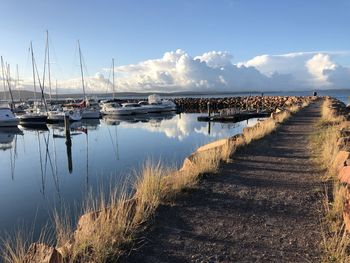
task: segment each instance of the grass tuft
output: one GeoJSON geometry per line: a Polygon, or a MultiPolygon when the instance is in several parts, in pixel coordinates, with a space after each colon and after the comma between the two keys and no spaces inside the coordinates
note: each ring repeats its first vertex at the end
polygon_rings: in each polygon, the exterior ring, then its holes
{"type": "Polygon", "coordinates": [[[336,115],[331,107],[332,103],[331,99],[326,99],[322,106],[322,115],[321,119],[316,125],[315,129],[317,132],[311,136],[310,141],[311,150],[313,150],[315,158],[315,162],[324,169],[325,173],[322,179],[325,183],[324,213],[325,215],[323,220],[321,220],[324,254],[322,262],[350,262],[350,257],[348,254],[350,243],[350,238],[345,229],[343,219],[344,203],[347,190],[339,181],[337,177],[338,172],[334,162],[338,152],[337,141],[339,137],[339,125],[345,118],[336,115]]]}

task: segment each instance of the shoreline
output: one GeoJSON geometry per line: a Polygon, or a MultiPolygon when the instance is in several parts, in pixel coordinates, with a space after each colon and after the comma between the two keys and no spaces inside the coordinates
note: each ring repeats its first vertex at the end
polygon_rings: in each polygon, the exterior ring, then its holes
{"type": "MultiPolygon", "coordinates": [[[[98,210],[81,216],[78,222],[76,230],[73,232],[71,238],[62,246],[57,248],[37,243],[32,244],[26,252],[24,256],[29,259],[33,260],[48,253],[55,257],[61,258],[65,255],[69,257],[77,253],[71,253],[79,239],[86,238],[87,233],[95,233],[99,232],[97,223],[110,224],[110,215],[114,212],[120,213],[121,209],[125,217],[129,219],[132,223],[125,223],[131,232],[136,231],[156,209],[162,199],[171,197],[185,187],[196,182],[201,174],[214,172],[218,169],[220,162],[228,160],[230,155],[236,148],[249,143],[252,140],[261,138],[276,128],[277,123],[288,117],[285,110],[273,115],[267,121],[263,121],[258,125],[244,130],[243,135],[239,135],[213,142],[209,144],[201,146],[191,155],[184,160],[182,168],[178,171],[165,171],[161,166],[146,166],[144,170],[149,170],[147,175],[144,174],[135,190],[135,194],[131,199],[125,198],[121,200],[112,200],[119,210],[115,211],[110,205],[105,206],[98,210]],[[143,216],[142,213],[147,214],[146,219],[137,217],[143,216]],[[269,126],[267,129],[263,126],[269,126]],[[199,163],[201,167],[197,167],[199,163]],[[141,207],[141,211],[137,211],[141,207]],[[43,254],[38,255],[39,252],[43,254]],[[148,199],[151,198],[152,202],[148,199]]],[[[300,105],[291,111],[297,111],[309,98],[298,98],[292,103],[285,106],[290,108],[295,107],[295,103],[300,105]]],[[[84,249],[78,253],[80,258],[82,253],[86,253],[84,249]]],[[[86,239],[84,242],[90,243],[86,239]]],[[[35,262],[33,261],[27,260],[27,262],[35,262]]]]}

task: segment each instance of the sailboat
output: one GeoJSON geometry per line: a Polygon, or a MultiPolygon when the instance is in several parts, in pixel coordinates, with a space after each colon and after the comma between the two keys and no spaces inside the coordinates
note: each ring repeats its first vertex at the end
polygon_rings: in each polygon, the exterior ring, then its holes
{"type": "Polygon", "coordinates": [[[5,105],[0,105],[0,127],[16,127],[19,123],[19,121],[12,111],[12,108],[14,104],[12,93],[10,85],[10,78],[9,65],[7,68],[5,74],[4,66],[4,62],[2,57],[1,56],[2,75],[4,86],[4,90],[6,90],[6,81],[11,96],[12,104],[11,103],[12,107],[11,107],[7,104],[5,105]]]}
{"type": "MultiPolygon", "coordinates": [[[[30,49],[32,64],[33,81],[34,93],[34,102],[33,107],[27,109],[25,114],[19,116],[20,120],[20,124],[24,126],[41,126],[45,125],[48,117],[46,110],[47,109],[43,110],[42,105],[44,100],[44,104],[45,104],[43,92],[42,93],[41,103],[39,104],[37,103],[36,98],[36,66],[34,55],[33,47],[31,41],[30,45],[30,49]]],[[[38,78],[40,88],[42,88],[41,85],[39,75],[38,78]]]]}
{"type": "MultiPolygon", "coordinates": [[[[48,111],[48,117],[47,121],[51,123],[59,122],[63,122],[65,118],[65,116],[68,116],[70,121],[73,122],[80,121],[82,118],[82,113],[81,109],[70,108],[62,107],[55,107],[48,111]]],[[[51,88],[51,84],[50,67],[50,63],[48,66],[49,78],[50,94],[50,98],[52,101],[51,88]]],[[[48,62],[49,60],[49,51],[48,32],[47,34],[47,46],[48,62]]],[[[56,93],[57,91],[57,81],[56,83],[56,93]]]]}
{"type": "MultiPolygon", "coordinates": [[[[105,115],[121,116],[130,115],[142,114],[146,114],[148,113],[148,109],[140,104],[136,103],[126,103],[120,104],[114,101],[110,102],[106,102],[102,103],[102,106],[101,113],[105,115]]],[[[112,74],[113,99],[114,99],[115,86],[114,77],[114,59],[112,59],[112,74]]]]}
{"type": "Polygon", "coordinates": [[[83,69],[82,58],[82,54],[79,39],[78,41],[79,59],[80,63],[81,79],[82,84],[83,94],[84,97],[82,102],[77,104],[73,104],[65,105],[67,110],[77,109],[81,108],[82,115],[82,119],[99,119],[101,114],[100,111],[99,104],[95,101],[91,99],[87,99],[85,89],[85,85],[83,69]]]}

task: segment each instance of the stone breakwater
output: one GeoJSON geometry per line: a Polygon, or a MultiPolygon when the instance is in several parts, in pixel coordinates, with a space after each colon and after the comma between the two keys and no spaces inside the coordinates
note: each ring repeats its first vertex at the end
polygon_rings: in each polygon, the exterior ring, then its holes
{"type": "MultiPolygon", "coordinates": [[[[211,111],[216,112],[221,109],[230,108],[235,108],[241,110],[253,110],[257,109],[264,110],[268,112],[273,112],[276,108],[280,108],[287,107],[291,105],[296,104],[308,97],[296,96],[247,96],[243,97],[238,96],[238,97],[209,98],[195,98],[185,97],[168,99],[174,102],[177,106],[179,112],[194,113],[200,113],[207,112],[208,106],[208,101],[210,104],[211,111]]],[[[129,99],[125,100],[116,100],[121,103],[128,102],[137,103],[143,100],[140,99],[129,99]]]]}
{"type": "Polygon", "coordinates": [[[213,112],[217,111],[221,109],[228,108],[236,108],[242,110],[252,110],[256,109],[265,110],[269,112],[273,111],[277,108],[281,108],[289,106],[298,103],[306,97],[288,96],[249,96],[247,97],[236,97],[214,98],[178,98],[172,99],[174,103],[178,106],[179,111],[184,112],[206,112],[208,108],[208,102],[210,103],[210,107],[213,112]]]}

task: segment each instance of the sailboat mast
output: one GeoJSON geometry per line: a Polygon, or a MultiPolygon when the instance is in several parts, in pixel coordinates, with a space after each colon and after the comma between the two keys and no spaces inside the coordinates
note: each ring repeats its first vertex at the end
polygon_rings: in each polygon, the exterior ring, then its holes
{"type": "Polygon", "coordinates": [[[8,89],[10,94],[11,102],[11,107],[13,110],[14,106],[14,100],[11,88],[11,81],[10,70],[10,66],[11,65],[7,64],[7,79],[8,89]]]}
{"type": "Polygon", "coordinates": [[[4,69],[4,63],[3,58],[1,55],[1,59],[2,75],[3,84],[4,94],[4,100],[6,101],[7,98],[6,93],[6,83],[4,69]]]}
{"type": "Polygon", "coordinates": [[[112,84],[113,86],[112,85],[113,91],[113,100],[115,97],[115,82],[114,67],[114,58],[112,58],[112,72],[113,70],[112,75],[112,84]]]}
{"type": "Polygon", "coordinates": [[[16,68],[17,83],[16,87],[17,85],[18,97],[19,101],[21,101],[21,93],[19,85],[19,74],[18,65],[17,63],[16,68]]]}
{"type": "Polygon", "coordinates": [[[49,38],[48,31],[46,31],[47,35],[46,40],[48,61],[47,64],[48,62],[48,71],[49,87],[49,93],[50,91],[49,95],[51,101],[52,100],[52,96],[51,83],[51,78],[50,63],[50,59],[49,42],[49,38]]]}
{"type": "Polygon", "coordinates": [[[82,86],[83,90],[84,100],[86,99],[85,87],[84,82],[84,77],[83,73],[82,58],[80,44],[79,39],[78,41],[79,54],[80,62],[80,68],[81,72],[82,86]]]}
{"type": "Polygon", "coordinates": [[[56,100],[58,100],[58,91],[57,78],[56,81],[55,90],[56,96],[56,100]]]}
{"type": "MultiPolygon", "coordinates": [[[[34,62],[35,69],[37,74],[38,79],[38,83],[41,91],[41,103],[44,103],[44,105],[46,113],[48,112],[48,109],[45,97],[44,90],[44,85],[41,84],[40,77],[38,71],[37,66],[34,62]]],[[[45,78],[45,73],[44,76],[43,78],[45,78]]],[[[44,80],[43,81],[44,83],[44,80]]]]}
{"type": "Polygon", "coordinates": [[[35,70],[35,66],[34,55],[33,51],[32,42],[30,42],[30,48],[31,52],[32,64],[33,77],[34,93],[34,101],[36,101],[36,85],[35,70]]]}

